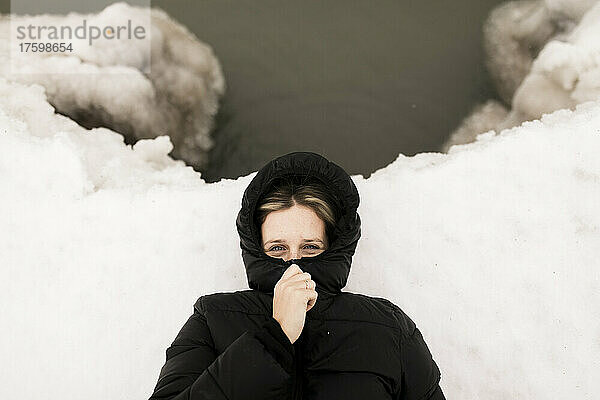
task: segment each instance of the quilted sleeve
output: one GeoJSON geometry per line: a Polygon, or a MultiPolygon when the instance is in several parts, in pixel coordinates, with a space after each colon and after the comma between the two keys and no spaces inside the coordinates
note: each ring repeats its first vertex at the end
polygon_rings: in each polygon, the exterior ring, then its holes
{"type": "Polygon", "coordinates": [[[439,385],[440,377],[440,371],[431,354],[425,342],[419,329],[415,327],[414,332],[410,336],[405,336],[401,343],[402,377],[401,391],[397,394],[396,399],[401,400],[445,400],[445,397],[439,385]]]}
{"type": "Polygon", "coordinates": [[[230,344],[221,354],[217,354],[207,322],[200,298],[196,303],[193,313],[181,329],[172,344],[166,351],[166,361],[160,372],[158,380],[150,400],[209,400],[274,399],[284,398],[290,390],[294,364],[294,348],[277,321],[272,318],[265,321],[259,328],[247,331],[230,344]]]}

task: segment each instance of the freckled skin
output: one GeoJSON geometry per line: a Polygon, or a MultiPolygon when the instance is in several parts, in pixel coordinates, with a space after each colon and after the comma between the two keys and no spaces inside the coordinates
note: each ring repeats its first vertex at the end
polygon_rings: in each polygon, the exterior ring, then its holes
{"type": "Polygon", "coordinates": [[[325,230],[325,225],[324,221],[320,219],[314,211],[308,207],[296,204],[290,208],[271,212],[267,216],[261,227],[263,248],[268,255],[286,260],[319,255],[328,246],[325,230]],[[304,239],[320,239],[323,243],[317,241],[307,242],[304,239]],[[277,243],[268,243],[274,240],[280,240],[283,242],[277,243]]]}

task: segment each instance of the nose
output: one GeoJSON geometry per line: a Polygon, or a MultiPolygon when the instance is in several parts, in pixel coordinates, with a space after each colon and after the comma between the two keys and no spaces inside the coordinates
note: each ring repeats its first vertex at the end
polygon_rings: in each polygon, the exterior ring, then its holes
{"type": "Polygon", "coordinates": [[[299,251],[291,251],[289,254],[283,257],[284,261],[288,261],[292,259],[297,259],[301,258],[299,251]]]}

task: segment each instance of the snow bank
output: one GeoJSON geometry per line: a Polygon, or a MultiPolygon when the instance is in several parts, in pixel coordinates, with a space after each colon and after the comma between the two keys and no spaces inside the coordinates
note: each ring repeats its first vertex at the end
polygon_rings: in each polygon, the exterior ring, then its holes
{"type": "Polygon", "coordinates": [[[44,85],[50,103],[60,112],[88,127],[104,126],[113,129],[126,136],[131,144],[138,139],[169,135],[174,145],[173,156],[201,169],[206,165],[208,151],[212,148],[213,142],[209,134],[218,106],[218,100],[225,88],[221,67],[211,48],[197,39],[187,28],[173,20],[163,10],[129,6],[125,3],[113,3],[97,14],[40,15],[30,16],[0,15],[0,75],[11,81],[44,85]],[[89,38],[64,41],[72,44],[73,51],[60,53],[21,53],[15,45],[32,40],[17,40],[17,26],[80,27],[84,19],[89,27],[126,26],[129,20],[135,26],[146,28],[145,40],[114,39],[95,40],[92,46],[87,45],[89,38]],[[9,51],[12,33],[14,51],[9,51]]]}
{"type": "Polygon", "coordinates": [[[585,14],[597,4],[598,0],[527,0],[523,1],[508,1],[497,6],[490,14],[483,27],[484,35],[484,47],[487,57],[486,61],[489,71],[500,97],[505,103],[510,104],[517,88],[530,71],[534,60],[545,45],[551,40],[569,41],[568,34],[578,25],[585,14]]]}
{"type": "MultiPolygon", "coordinates": [[[[247,288],[234,221],[243,191],[254,174],[207,185],[194,170],[166,156],[172,145],[166,137],[141,141],[133,147],[125,146],[120,135],[103,128],[88,131],[52,111],[40,87],[0,81],[0,261],[3,275],[0,285],[3,324],[0,357],[4,363],[0,396],[33,399],[132,399],[149,397],[165,358],[164,352],[192,311],[192,303],[202,294],[247,288]]],[[[359,243],[347,290],[385,297],[399,305],[419,324],[442,372],[442,386],[449,399],[565,398],[594,399],[600,395],[596,383],[600,366],[600,292],[598,253],[600,246],[600,103],[588,103],[573,111],[561,111],[496,136],[483,134],[476,143],[453,147],[450,154],[431,153],[399,158],[367,179],[354,175],[362,200],[363,237],[359,243]]]]}
{"type": "Polygon", "coordinates": [[[571,108],[580,103],[600,98],[600,40],[600,3],[597,4],[587,12],[577,27],[567,36],[566,40],[552,40],[544,47],[534,62],[531,70],[517,90],[513,98],[511,114],[505,123],[510,125],[538,117],[545,113],[564,108],[571,108]]]}
{"type": "Polygon", "coordinates": [[[501,99],[510,106],[508,110],[500,103],[491,101],[483,106],[477,106],[452,135],[444,147],[445,152],[451,145],[473,142],[478,134],[491,130],[497,131],[516,126],[525,121],[537,119],[546,113],[565,108],[572,108],[581,103],[600,99],[600,3],[596,0],[547,0],[543,1],[521,1],[504,3],[493,11],[484,27],[485,47],[488,58],[487,65],[501,99]]]}

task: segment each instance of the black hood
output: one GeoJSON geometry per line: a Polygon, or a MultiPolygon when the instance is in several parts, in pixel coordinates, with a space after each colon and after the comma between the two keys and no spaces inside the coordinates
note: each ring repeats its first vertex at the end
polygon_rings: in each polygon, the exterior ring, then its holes
{"type": "Polygon", "coordinates": [[[318,154],[310,152],[292,152],[272,160],[259,170],[244,192],[240,209],[236,221],[249,287],[267,293],[273,293],[275,285],[289,265],[296,263],[304,272],[308,272],[316,283],[316,290],[321,294],[337,294],[346,285],[354,252],[361,234],[361,224],[357,209],[359,205],[359,196],[357,188],[350,177],[342,168],[318,154]],[[260,229],[254,222],[254,213],[258,202],[262,195],[270,190],[273,183],[280,178],[288,178],[304,180],[316,179],[322,182],[331,192],[331,196],[336,200],[340,215],[332,235],[329,239],[329,247],[317,256],[290,260],[285,262],[280,258],[271,257],[263,251],[260,240],[260,229]]]}

